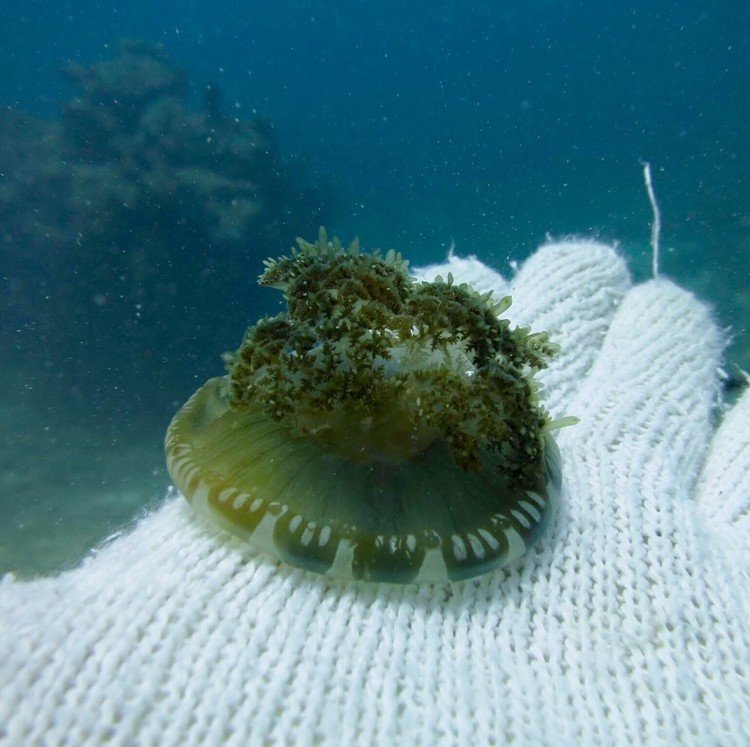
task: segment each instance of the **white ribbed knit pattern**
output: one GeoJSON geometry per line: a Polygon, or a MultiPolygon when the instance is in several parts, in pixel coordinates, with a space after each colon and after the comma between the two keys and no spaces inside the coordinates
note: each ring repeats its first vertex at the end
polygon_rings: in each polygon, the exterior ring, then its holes
{"type": "Polygon", "coordinates": [[[179,496],[170,495],[161,507],[70,572],[24,584],[7,577],[0,586],[0,741],[11,745],[46,744],[243,745],[269,744],[574,745],[750,745],[750,397],[747,393],[716,431],[717,372],[723,341],[706,307],[665,279],[631,288],[625,265],[612,249],[589,241],[546,245],[523,266],[511,286],[475,260],[453,259],[439,271],[515,297],[508,316],[535,329],[548,329],[563,349],[544,377],[551,413],[577,415],[582,422],[559,433],[564,469],[563,504],[551,530],[519,564],[473,581],[433,587],[398,587],[337,583],[272,562],[195,515],[179,496]]]}

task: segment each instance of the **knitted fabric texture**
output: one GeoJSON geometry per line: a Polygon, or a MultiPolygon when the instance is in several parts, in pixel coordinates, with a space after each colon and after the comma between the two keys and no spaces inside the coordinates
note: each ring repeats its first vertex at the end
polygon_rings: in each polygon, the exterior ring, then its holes
{"type": "Polygon", "coordinates": [[[78,569],[26,583],[6,577],[0,585],[0,741],[4,744],[86,745],[100,743],[158,745],[418,744],[423,745],[750,744],[750,395],[724,415],[716,409],[723,339],[706,307],[666,279],[632,286],[624,263],[611,248],[594,242],[570,241],[543,246],[509,283],[476,260],[451,257],[447,264],[420,271],[429,280],[438,272],[515,299],[508,315],[515,322],[548,331],[563,349],[542,377],[551,416],[577,415],[581,423],[558,433],[564,479],[562,506],[549,533],[518,564],[466,583],[425,587],[343,584],[274,563],[196,515],[174,492],[127,533],[94,552],[78,569]]]}

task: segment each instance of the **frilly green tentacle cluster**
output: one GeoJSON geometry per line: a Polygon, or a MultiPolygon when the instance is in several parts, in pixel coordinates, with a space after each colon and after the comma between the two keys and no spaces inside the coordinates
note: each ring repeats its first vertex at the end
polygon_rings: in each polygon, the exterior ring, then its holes
{"type": "Polygon", "coordinates": [[[395,251],[362,253],[356,240],[346,250],[335,237],[330,243],[323,228],[315,245],[298,239],[299,248],[286,257],[267,261],[259,284],[282,290],[289,310],[261,321],[248,329],[238,352],[227,356],[231,405],[236,408],[260,407],[276,420],[285,420],[294,430],[365,460],[401,461],[416,458],[439,438],[448,445],[455,461],[466,471],[475,471],[488,461],[504,472],[512,484],[523,486],[535,482],[544,452],[544,433],[550,422],[538,399],[539,386],[533,376],[557,349],[545,333],[532,333],[526,328],[511,329],[509,320],[497,318],[510,307],[510,296],[493,304],[490,293],[479,294],[465,284],[455,284],[451,276],[431,282],[414,282],[407,273],[408,263],[395,251]]]}

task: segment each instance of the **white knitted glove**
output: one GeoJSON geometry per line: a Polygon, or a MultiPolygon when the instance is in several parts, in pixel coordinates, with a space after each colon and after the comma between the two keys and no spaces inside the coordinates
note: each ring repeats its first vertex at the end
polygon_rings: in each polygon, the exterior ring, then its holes
{"type": "Polygon", "coordinates": [[[513,294],[512,320],[548,332],[563,348],[544,378],[551,416],[578,415],[582,422],[559,433],[564,479],[562,506],[549,533],[516,565],[462,584],[429,587],[341,584],[270,561],[201,518],[177,495],[73,571],[28,583],[6,578],[0,587],[0,741],[14,745],[146,744],[150,745],[361,744],[485,745],[750,744],[750,397],[746,394],[715,433],[718,367],[723,341],[706,307],[667,280],[652,281],[631,289],[625,265],[612,249],[589,241],[545,245],[524,266],[509,289],[501,278],[476,260],[455,259],[422,275],[451,272],[459,280],[513,294]]]}

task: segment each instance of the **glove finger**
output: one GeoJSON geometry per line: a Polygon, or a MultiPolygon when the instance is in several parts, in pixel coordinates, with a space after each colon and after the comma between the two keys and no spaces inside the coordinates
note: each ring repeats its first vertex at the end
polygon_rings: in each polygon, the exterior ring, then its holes
{"type": "Polygon", "coordinates": [[[449,273],[453,276],[456,282],[469,284],[477,291],[483,293],[493,291],[496,301],[508,293],[508,283],[500,274],[479,260],[475,256],[461,257],[451,253],[445,262],[412,269],[412,273],[416,280],[431,282],[439,275],[446,279],[449,273]]]}
{"type": "Polygon", "coordinates": [[[547,331],[553,341],[560,345],[560,350],[546,370],[539,373],[538,378],[546,389],[545,404],[554,418],[570,414],[569,403],[581,382],[593,364],[618,305],[632,284],[625,262],[612,247],[593,241],[569,240],[544,245],[526,261],[510,287],[513,304],[508,313],[516,324],[530,327],[535,331],[547,331]]]}
{"type": "Polygon", "coordinates": [[[697,488],[697,506],[712,527],[734,546],[745,548],[750,537],[750,391],[746,391],[743,396],[726,415],[711,444],[706,463],[697,488]]]}
{"type": "Polygon", "coordinates": [[[560,434],[560,444],[570,451],[581,481],[586,482],[591,476],[603,482],[598,492],[611,499],[610,490],[620,501],[661,502],[676,495],[686,495],[693,486],[712,432],[712,409],[718,392],[718,365],[724,341],[707,308],[688,292],[665,280],[657,280],[636,287],[626,296],[612,322],[600,354],[567,412],[581,417],[581,423],[560,434]]]}

